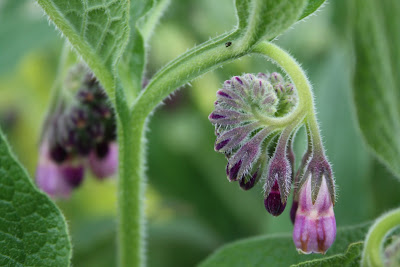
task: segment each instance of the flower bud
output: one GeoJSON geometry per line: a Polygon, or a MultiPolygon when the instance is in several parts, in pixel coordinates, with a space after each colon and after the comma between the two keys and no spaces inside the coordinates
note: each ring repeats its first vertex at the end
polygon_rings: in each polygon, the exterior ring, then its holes
{"type": "Polygon", "coordinates": [[[115,142],[113,143],[102,143],[96,146],[96,151],[91,152],[89,156],[89,165],[94,175],[98,178],[102,179],[113,175],[116,173],[118,166],[118,146],[115,142]]]}
{"type": "Polygon", "coordinates": [[[252,165],[251,171],[248,172],[247,175],[242,176],[242,177],[239,182],[239,186],[245,191],[250,189],[254,187],[254,186],[260,179],[265,168],[266,168],[268,161],[268,157],[264,149],[260,152],[260,156],[258,160],[252,165]]]}
{"type": "Polygon", "coordinates": [[[276,216],[280,215],[284,210],[286,206],[287,198],[289,194],[291,181],[291,166],[288,160],[279,153],[276,153],[272,159],[269,167],[267,180],[265,185],[264,204],[266,209],[271,215],[276,216]]]}
{"type": "Polygon", "coordinates": [[[317,196],[315,201],[312,200],[312,180],[310,175],[300,189],[298,207],[295,220],[293,235],[293,239],[298,251],[306,254],[313,253],[325,253],[334,242],[336,235],[336,223],[333,208],[333,204],[327,183],[326,178],[322,175],[322,181],[318,191],[317,196]]]}
{"type": "Polygon", "coordinates": [[[274,184],[270,191],[268,195],[264,200],[264,204],[266,209],[271,215],[275,216],[279,216],[284,210],[286,206],[286,202],[282,203],[281,195],[279,186],[277,180],[275,180],[274,184]]]}

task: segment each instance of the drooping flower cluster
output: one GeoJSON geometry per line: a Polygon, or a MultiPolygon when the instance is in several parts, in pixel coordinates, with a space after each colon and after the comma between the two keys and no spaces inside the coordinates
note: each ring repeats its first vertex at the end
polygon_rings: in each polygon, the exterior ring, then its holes
{"type": "Polygon", "coordinates": [[[215,126],[215,131],[217,138],[215,142],[215,150],[224,154],[228,161],[226,172],[229,181],[239,181],[240,188],[247,190],[253,187],[260,180],[264,180],[264,204],[267,211],[274,216],[279,216],[284,210],[293,184],[294,186],[294,201],[290,214],[295,227],[293,238],[298,249],[304,253],[318,252],[323,253],[329,248],[335,239],[336,227],[333,209],[335,194],[334,182],[332,173],[323,151],[313,149],[311,132],[306,132],[309,136],[309,147],[296,174],[295,173],[295,157],[292,146],[295,134],[299,127],[306,121],[304,116],[285,124],[280,123],[284,117],[291,114],[296,107],[298,99],[294,85],[286,80],[277,72],[269,74],[247,74],[240,76],[236,76],[224,83],[223,88],[217,91],[217,100],[215,104],[215,110],[210,114],[209,119],[215,126]]]}
{"type": "Polygon", "coordinates": [[[68,197],[71,191],[82,183],[86,165],[90,168],[95,177],[102,179],[112,175],[116,172],[118,164],[118,148],[116,142],[116,124],[114,112],[103,89],[94,76],[83,69],[80,64],[70,71],[68,83],[73,84],[67,88],[66,97],[59,99],[52,114],[49,114],[41,142],[39,160],[36,175],[36,182],[41,189],[50,195],[56,197],[68,197]],[[72,85],[77,86],[75,90],[71,89],[72,85]]]}

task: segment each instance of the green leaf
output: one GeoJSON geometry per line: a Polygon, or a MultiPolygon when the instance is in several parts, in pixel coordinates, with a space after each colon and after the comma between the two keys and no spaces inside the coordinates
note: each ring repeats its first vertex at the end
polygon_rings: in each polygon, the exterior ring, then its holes
{"type": "Polygon", "coordinates": [[[56,206],[47,196],[36,189],[29,178],[26,172],[17,161],[11,151],[1,131],[0,132],[0,240],[0,266],[69,266],[71,254],[71,247],[66,224],[62,214],[56,206]]]}
{"type": "Polygon", "coordinates": [[[63,0],[37,0],[52,21],[65,36],[86,62],[101,82],[109,94],[113,96],[115,84],[114,75],[115,66],[119,58],[123,52],[129,37],[129,0],[122,0],[118,1],[112,0],[71,0],[67,1],[63,0]]]}
{"type": "Polygon", "coordinates": [[[300,18],[301,19],[302,19],[310,15],[316,11],[325,1],[326,0],[309,0],[307,5],[303,12],[303,13],[300,18]]]}
{"type": "Polygon", "coordinates": [[[400,58],[400,36],[398,32],[400,25],[400,2],[396,0],[379,1],[375,0],[358,0],[352,1],[352,37],[354,45],[355,65],[353,80],[353,94],[359,125],[366,142],[376,155],[399,179],[400,177],[400,58]]]}
{"type": "Polygon", "coordinates": [[[301,263],[296,265],[291,265],[294,267],[311,267],[315,266],[322,267],[340,266],[342,267],[359,266],[360,262],[361,255],[363,247],[363,242],[357,242],[355,243],[351,243],[347,249],[346,253],[324,258],[322,259],[317,259],[301,263]]]}
{"type": "MultiPolygon", "coordinates": [[[[277,267],[282,266],[286,266],[316,259],[322,259],[326,256],[317,254],[306,255],[300,254],[296,251],[291,234],[284,234],[280,235],[271,235],[260,237],[252,238],[236,242],[222,247],[213,254],[200,265],[201,267],[222,266],[272,266],[277,267]]],[[[370,224],[366,223],[361,225],[338,229],[335,243],[333,245],[327,253],[327,256],[338,256],[344,253],[350,243],[358,242],[363,240],[369,228],[370,224]]]]}
{"type": "Polygon", "coordinates": [[[250,46],[263,39],[271,40],[287,29],[298,20],[307,4],[308,0],[236,0],[236,11],[238,19],[238,28],[245,31],[246,40],[250,46]]]}
{"type": "Polygon", "coordinates": [[[131,2],[130,13],[130,39],[119,65],[119,75],[124,88],[130,88],[129,90],[136,94],[142,89],[142,80],[146,62],[146,47],[155,26],[169,2],[169,0],[145,0],[143,1],[135,1],[131,2]]]}

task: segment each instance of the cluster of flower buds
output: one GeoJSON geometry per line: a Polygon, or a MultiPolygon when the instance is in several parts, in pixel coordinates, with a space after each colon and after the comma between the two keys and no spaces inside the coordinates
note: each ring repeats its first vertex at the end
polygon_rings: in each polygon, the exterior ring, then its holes
{"type": "Polygon", "coordinates": [[[114,111],[109,102],[104,90],[94,76],[79,65],[70,70],[66,83],[77,85],[74,91],[72,86],[66,86],[66,96],[59,100],[53,113],[49,115],[44,131],[44,135],[41,142],[39,161],[36,174],[36,182],[41,189],[53,197],[68,197],[71,191],[82,183],[86,165],[90,168],[95,177],[101,179],[111,176],[116,172],[118,164],[118,149],[116,141],[116,124],[114,111]]]}
{"type": "Polygon", "coordinates": [[[300,118],[285,126],[273,123],[279,122],[281,118],[291,114],[296,107],[298,100],[293,84],[285,80],[278,72],[268,74],[260,73],[256,75],[248,74],[234,77],[224,83],[223,88],[217,91],[217,100],[215,104],[215,110],[209,115],[209,119],[215,126],[216,139],[215,144],[215,150],[225,155],[228,161],[226,172],[229,181],[239,181],[240,188],[247,190],[253,187],[260,180],[264,181],[264,204],[267,211],[274,216],[280,215],[284,211],[293,183],[295,193],[293,205],[290,214],[295,227],[293,236],[297,249],[304,253],[324,253],[332,244],[336,235],[336,227],[333,207],[335,196],[335,191],[333,177],[330,166],[323,151],[313,149],[311,132],[309,134],[309,147],[296,174],[295,173],[295,157],[292,146],[295,133],[304,121],[304,117],[300,118]]]}

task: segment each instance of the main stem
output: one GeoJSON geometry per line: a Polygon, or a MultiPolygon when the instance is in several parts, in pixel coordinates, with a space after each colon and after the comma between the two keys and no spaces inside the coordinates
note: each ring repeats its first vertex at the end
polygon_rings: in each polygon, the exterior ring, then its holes
{"type": "Polygon", "coordinates": [[[135,116],[134,112],[133,114],[125,114],[126,118],[120,118],[118,131],[119,153],[120,158],[119,165],[118,206],[119,219],[118,224],[118,238],[119,266],[126,267],[135,267],[144,266],[145,261],[144,244],[145,223],[144,222],[144,194],[145,190],[144,173],[144,164],[145,156],[143,155],[144,147],[144,135],[145,119],[140,116],[135,116]]]}

